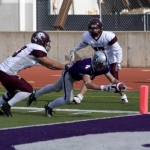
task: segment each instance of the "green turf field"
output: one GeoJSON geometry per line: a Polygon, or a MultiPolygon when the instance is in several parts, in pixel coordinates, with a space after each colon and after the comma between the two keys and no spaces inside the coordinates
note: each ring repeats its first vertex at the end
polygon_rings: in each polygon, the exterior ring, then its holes
{"type": "MultiPolygon", "coordinates": [[[[72,121],[90,119],[105,117],[109,117],[123,115],[127,115],[133,113],[138,113],[139,111],[139,92],[127,92],[128,100],[129,100],[129,104],[125,104],[121,103],[120,97],[119,94],[104,92],[89,90],[86,94],[85,98],[84,99],[80,105],[70,104],[62,106],[56,108],[53,118],[49,118],[45,117],[44,110],[44,106],[47,101],[51,101],[58,97],[62,96],[64,94],[61,92],[57,93],[53,92],[54,93],[44,95],[38,99],[36,105],[32,105],[31,107],[26,107],[26,104],[27,100],[25,100],[17,104],[11,109],[12,111],[13,116],[12,117],[0,116],[0,128],[16,127],[21,126],[37,125],[41,124],[60,123],[58,122],[72,121]],[[105,111],[108,110],[108,112],[105,111]]],[[[1,94],[5,91],[4,89],[0,89],[0,94],[3,95],[1,94]]],[[[76,95],[78,91],[75,91],[76,95]]]]}

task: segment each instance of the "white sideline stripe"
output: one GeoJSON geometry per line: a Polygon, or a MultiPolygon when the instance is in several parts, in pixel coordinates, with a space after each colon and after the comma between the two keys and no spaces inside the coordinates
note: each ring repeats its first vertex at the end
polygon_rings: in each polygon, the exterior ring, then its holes
{"type": "MultiPolygon", "coordinates": [[[[74,109],[56,109],[54,110],[59,111],[74,112],[90,112],[90,113],[94,112],[109,113],[124,113],[133,114],[137,114],[138,113],[139,115],[139,111],[128,111],[114,110],[88,110],[74,109]]],[[[44,111],[44,108],[30,107],[12,107],[12,109],[24,110],[28,110],[34,112],[44,111]]]]}

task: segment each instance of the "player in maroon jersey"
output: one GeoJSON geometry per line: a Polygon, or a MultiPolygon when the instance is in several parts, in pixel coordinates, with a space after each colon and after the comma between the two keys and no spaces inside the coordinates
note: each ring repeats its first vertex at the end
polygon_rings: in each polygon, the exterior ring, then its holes
{"type": "Polygon", "coordinates": [[[29,96],[30,96],[33,91],[33,87],[26,81],[21,77],[17,75],[20,71],[34,66],[39,63],[40,64],[51,69],[56,70],[61,70],[65,68],[65,65],[64,65],[53,60],[48,58],[47,55],[48,50],[49,52],[50,46],[50,41],[51,43],[49,36],[46,32],[41,31],[37,31],[32,34],[31,41],[32,42],[24,46],[19,50],[15,52],[12,56],[9,57],[0,64],[0,81],[7,91],[7,92],[3,94],[0,98],[1,113],[5,113],[8,117],[13,115],[12,114],[10,108],[17,103],[25,99],[29,96]]]}

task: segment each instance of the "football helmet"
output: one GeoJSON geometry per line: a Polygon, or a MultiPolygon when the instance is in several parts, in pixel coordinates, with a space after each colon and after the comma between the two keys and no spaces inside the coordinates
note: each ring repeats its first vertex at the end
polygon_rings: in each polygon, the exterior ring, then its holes
{"type": "Polygon", "coordinates": [[[51,43],[49,35],[45,32],[41,31],[37,31],[33,33],[31,39],[31,43],[35,43],[39,45],[41,45],[46,48],[46,49],[48,52],[51,46],[50,45],[50,41],[51,43]]]}
{"type": "Polygon", "coordinates": [[[95,52],[91,62],[92,68],[97,71],[99,71],[103,69],[107,66],[108,63],[106,54],[102,51],[98,51],[96,52],[95,52]]]}
{"type": "Polygon", "coordinates": [[[90,20],[88,24],[88,29],[91,35],[91,36],[95,37],[99,36],[100,33],[102,29],[102,23],[99,18],[94,18],[90,19],[90,20]]]}

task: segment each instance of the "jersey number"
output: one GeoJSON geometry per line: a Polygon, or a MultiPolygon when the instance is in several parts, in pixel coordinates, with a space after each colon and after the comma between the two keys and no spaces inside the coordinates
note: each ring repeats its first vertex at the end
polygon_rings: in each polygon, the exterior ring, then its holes
{"type": "Polygon", "coordinates": [[[14,57],[28,46],[25,46],[23,47],[13,54],[12,57],[14,57]]]}
{"type": "Polygon", "coordinates": [[[94,50],[97,51],[104,51],[104,47],[94,47],[94,50]]]}

